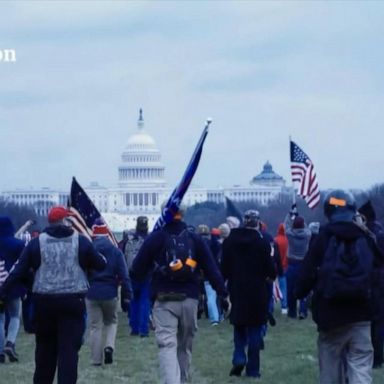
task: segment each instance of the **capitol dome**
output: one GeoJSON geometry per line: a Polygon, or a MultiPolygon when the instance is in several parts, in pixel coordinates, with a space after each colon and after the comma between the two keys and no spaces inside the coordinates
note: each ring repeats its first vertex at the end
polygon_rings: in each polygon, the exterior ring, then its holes
{"type": "Polygon", "coordinates": [[[254,177],[253,178],[250,183],[252,185],[260,185],[279,186],[283,186],[285,185],[285,181],[282,176],[279,175],[273,171],[273,167],[268,160],[264,165],[261,173],[254,177]]]}
{"type": "Polygon", "coordinates": [[[140,109],[139,118],[137,124],[137,130],[128,140],[121,155],[122,163],[118,169],[119,183],[122,188],[128,184],[141,184],[144,186],[149,184],[154,185],[165,185],[164,174],[164,167],[161,161],[161,154],[154,139],[144,130],[144,122],[142,109],[140,109]]]}

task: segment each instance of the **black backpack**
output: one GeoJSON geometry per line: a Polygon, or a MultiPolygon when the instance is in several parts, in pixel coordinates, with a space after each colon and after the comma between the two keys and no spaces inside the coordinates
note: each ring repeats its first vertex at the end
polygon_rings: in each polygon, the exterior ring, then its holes
{"type": "Polygon", "coordinates": [[[166,272],[171,279],[177,281],[188,281],[193,279],[193,273],[197,265],[195,258],[194,243],[192,238],[187,229],[186,229],[177,235],[168,235],[165,246],[166,260],[166,272]]]}
{"type": "Polygon", "coordinates": [[[362,236],[350,240],[340,239],[335,236],[331,236],[328,241],[328,245],[324,257],[322,264],[319,269],[318,278],[318,291],[324,298],[334,301],[343,301],[366,300],[371,298],[372,277],[374,258],[374,252],[370,245],[367,236],[362,236]]]}

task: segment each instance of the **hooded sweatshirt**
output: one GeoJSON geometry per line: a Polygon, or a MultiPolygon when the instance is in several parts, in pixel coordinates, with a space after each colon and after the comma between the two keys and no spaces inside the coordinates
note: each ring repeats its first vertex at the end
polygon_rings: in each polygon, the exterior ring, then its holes
{"type": "MultiPolygon", "coordinates": [[[[5,271],[9,272],[13,266],[20,256],[24,248],[24,242],[14,237],[14,227],[9,217],[1,216],[0,219],[0,260],[4,262],[3,265],[5,271]]],[[[22,284],[19,283],[12,288],[7,294],[7,298],[12,300],[21,297],[25,294],[25,289],[22,284]]]]}
{"type": "Polygon", "coordinates": [[[308,227],[298,228],[293,228],[291,221],[288,216],[285,221],[286,233],[288,240],[289,247],[288,250],[288,261],[293,263],[298,262],[302,262],[308,250],[309,243],[311,236],[311,232],[308,227]]]}
{"type": "Polygon", "coordinates": [[[278,227],[277,235],[274,239],[277,244],[279,249],[281,262],[284,273],[285,272],[288,266],[288,239],[285,232],[285,227],[283,223],[280,223],[278,227]]]}

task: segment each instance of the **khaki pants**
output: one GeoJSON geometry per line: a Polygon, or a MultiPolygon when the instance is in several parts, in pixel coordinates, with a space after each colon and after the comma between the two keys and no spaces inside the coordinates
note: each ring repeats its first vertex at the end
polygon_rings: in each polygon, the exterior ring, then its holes
{"type": "Polygon", "coordinates": [[[103,352],[105,347],[110,347],[115,350],[115,341],[117,329],[117,298],[109,300],[86,300],[86,305],[88,318],[91,355],[91,360],[92,364],[102,364],[103,352]],[[103,343],[103,332],[105,335],[105,343],[103,343]]]}
{"type": "Polygon", "coordinates": [[[188,298],[182,301],[155,302],[153,310],[153,317],[155,324],[155,333],[156,339],[159,349],[159,357],[161,380],[162,384],[175,384],[186,383],[189,379],[189,370],[191,362],[192,352],[192,343],[194,335],[197,329],[197,312],[198,300],[188,298]]]}
{"type": "Polygon", "coordinates": [[[342,384],[346,383],[346,376],[349,384],[368,384],[372,383],[372,374],[373,352],[370,330],[370,322],[359,322],[352,323],[328,332],[319,332],[318,343],[318,347],[320,374],[320,384],[342,384]]]}

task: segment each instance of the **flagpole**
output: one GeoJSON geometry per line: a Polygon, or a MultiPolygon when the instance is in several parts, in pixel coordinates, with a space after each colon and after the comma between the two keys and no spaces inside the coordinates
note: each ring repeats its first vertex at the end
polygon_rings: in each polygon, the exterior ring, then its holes
{"type": "MultiPolygon", "coordinates": [[[[296,193],[294,185],[292,178],[292,174],[291,177],[292,190],[293,194],[292,199],[292,204],[295,205],[296,205],[296,193]]],[[[291,135],[289,135],[289,155],[290,165],[292,160],[291,157],[291,144],[292,138],[291,140],[291,135]]]]}
{"type": "Polygon", "coordinates": [[[155,224],[153,231],[160,229],[164,225],[172,220],[174,215],[179,209],[182,200],[184,196],[187,191],[197,169],[201,156],[204,142],[207,136],[209,127],[212,122],[212,118],[207,118],[205,124],[203,131],[195,148],[191,158],[183,175],[180,181],[176,186],[176,187],[171,194],[162,210],[161,215],[155,224]]]}

